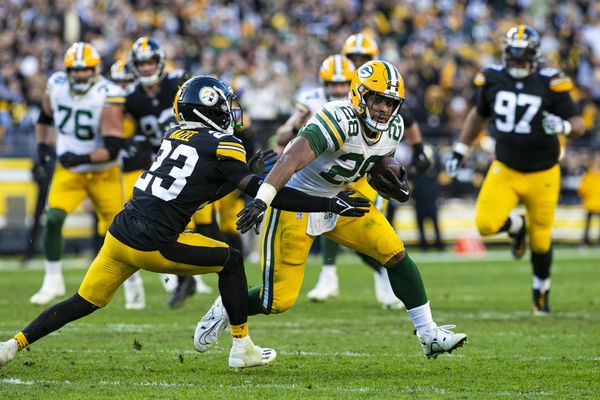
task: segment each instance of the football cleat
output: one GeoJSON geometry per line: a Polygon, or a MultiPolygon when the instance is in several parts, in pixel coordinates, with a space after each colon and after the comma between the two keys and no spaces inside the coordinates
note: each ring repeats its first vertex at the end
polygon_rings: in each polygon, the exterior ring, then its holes
{"type": "Polygon", "coordinates": [[[196,281],[196,293],[207,294],[213,293],[213,289],[204,282],[201,276],[202,275],[195,275],[194,278],[196,281]]]}
{"type": "Polygon", "coordinates": [[[178,279],[178,285],[168,302],[170,308],[174,309],[183,306],[184,303],[187,297],[191,296],[196,293],[196,282],[193,276],[179,276],[178,279]]]}
{"type": "Polygon", "coordinates": [[[522,258],[525,252],[525,241],[526,233],[525,216],[520,214],[521,219],[522,217],[523,224],[521,228],[517,234],[509,234],[511,241],[511,249],[514,259],[518,259],[522,258]]]}
{"type": "Polygon", "coordinates": [[[64,280],[62,274],[45,274],[42,286],[39,291],[30,298],[30,303],[41,306],[45,305],[49,303],[56,298],[60,297],[65,295],[65,287],[64,280]]]}
{"type": "Polygon", "coordinates": [[[243,368],[254,367],[269,364],[276,358],[276,350],[269,348],[262,348],[253,344],[253,343],[249,336],[244,337],[246,338],[238,339],[234,339],[230,353],[229,360],[229,368],[243,368]]]}
{"type": "Polygon", "coordinates": [[[377,300],[381,303],[384,309],[401,309],[405,308],[404,303],[399,299],[395,295],[391,286],[387,273],[387,269],[382,268],[380,273],[376,272],[374,274],[375,292],[377,300]]]}
{"type": "Polygon", "coordinates": [[[124,285],[125,298],[126,300],[125,309],[130,310],[140,310],[145,309],[146,304],[145,299],[145,293],[142,280],[137,271],[135,274],[124,282],[123,287],[124,285]]]}
{"type": "Polygon", "coordinates": [[[197,325],[194,336],[194,347],[199,352],[205,352],[210,349],[213,345],[217,343],[220,335],[226,328],[229,324],[229,318],[226,310],[222,302],[221,295],[214,302],[211,308],[200,321],[197,325]]]}
{"type": "Polygon", "coordinates": [[[435,359],[440,353],[449,353],[467,343],[467,335],[463,333],[455,333],[449,330],[455,328],[455,325],[451,325],[437,326],[435,325],[422,335],[420,335],[415,331],[425,355],[429,358],[433,357],[435,359]]]}
{"type": "Polygon", "coordinates": [[[550,315],[549,302],[549,290],[543,291],[537,289],[533,289],[533,304],[532,309],[534,315],[550,315]]]}
{"type": "Polygon", "coordinates": [[[322,270],[319,276],[319,279],[316,285],[307,295],[310,300],[320,302],[324,301],[329,298],[335,297],[339,295],[339,284],[338,277],[335,271],[322,270]]]}
{"type": "Polygon", "coordinates": [[[15,339],[11,339],[7,341],[0,343],[0,369],[14,358],[18,351],[18,344],[15,339]]]}

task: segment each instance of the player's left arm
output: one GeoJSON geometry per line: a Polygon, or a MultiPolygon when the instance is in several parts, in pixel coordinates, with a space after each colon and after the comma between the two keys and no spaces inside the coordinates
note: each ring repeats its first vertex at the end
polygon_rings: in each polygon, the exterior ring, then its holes
{"type": "Polygon", "coordinates": [[[545,133],[551,135],[561,134],[573,139],[582,136],[585,131],[583,120],[576,106],[569,93],[573,86],[571,79],[560,71],[549,80],[549,87],[552,98],[551,106],[548,110],[544,110],[542,124],[545,133]]]}

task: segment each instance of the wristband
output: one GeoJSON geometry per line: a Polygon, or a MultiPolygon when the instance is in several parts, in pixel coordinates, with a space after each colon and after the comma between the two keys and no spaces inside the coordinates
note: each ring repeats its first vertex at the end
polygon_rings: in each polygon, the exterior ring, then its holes
{"type": "Polygon", "coordinates": [[[257,193],[255,197],[255,199],[259,199],[263,201],[269,207],[273,199],[276,195],[277,191],[273,185],[263,182],[259,188],[257,193]]]}
{"type": "Polygon", "coordinates": [[[563,135],[567,136],[571,133],[572,129],[572,127],[569,121],[565,120],[563,120],[563,135]]]}
{"type": "Polygon", "coordinates": [[[454,151],[463,156],[465,156],[469,154],[470,152],[470,147],[467,145],[461,142],[457,142],[453,147],[453,151],[454,151]]]}

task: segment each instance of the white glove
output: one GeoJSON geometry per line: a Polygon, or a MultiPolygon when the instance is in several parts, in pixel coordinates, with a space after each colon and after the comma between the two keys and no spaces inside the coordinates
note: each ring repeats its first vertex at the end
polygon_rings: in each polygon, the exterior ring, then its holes
{"type": "Polygon", "coordinates": [[[571,125],[569,121],[565,120],[558,116],[543,110],[543,116],[542,125],[545,133],[549,135],[555,135],[559,134],[568,135],[571,131],[571,125]]]}

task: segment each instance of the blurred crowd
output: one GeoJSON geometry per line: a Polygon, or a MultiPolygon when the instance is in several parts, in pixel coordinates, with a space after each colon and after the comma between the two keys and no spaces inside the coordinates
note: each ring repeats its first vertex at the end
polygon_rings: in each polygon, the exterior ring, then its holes
{"type": "MultiPolygon", "coordinates": [[[[565,153],[563,168],[567,176],[580,174],[589,157],[577,149],[600,147],[597,111],[600,101],[600,1],[490,0],[237,0],[141,0],[125,2],[113,0],[5,0],[0,3],[0,155],[13,155],[24,151],[16,135],[26,135],[31,138],[46,80],[53,71],[62,69],[64,51],[73,41],[90,41],[101,53],[105,72],[116,59],[126,60],[128,50],[137,37],[145,35],[157,38],[165,48],[170,68],[183,68],[193,74],[213,74],[232,84],[241,96],[245,111],[260,129],[255,133],[263,145],[292,110],[294,93],[300,88],[318,85],[317,68],[326,56],[339,52],[346,37],[359,31],[370,35],[380,44],[380,57],[397,65],[404,77],[407,104],[419,125],[426,141],[432,145],[441,159],[447,156],[448,146],[457,135],[473,99],[472,78],[481,67],[498,61],[501,42],[506,31],[517,23],[528,23],[540,32],[544,64],[565,70],[575,80],[577,88],[572,95],[581,107],[588,134],[565,153]]],[[[471,161],[474,165],[447,194],[452,195],[454,190],[476,191],[477,183],[489,164],[489,150],[493,143],[482,143],[481,150],[471,161]]]]}

